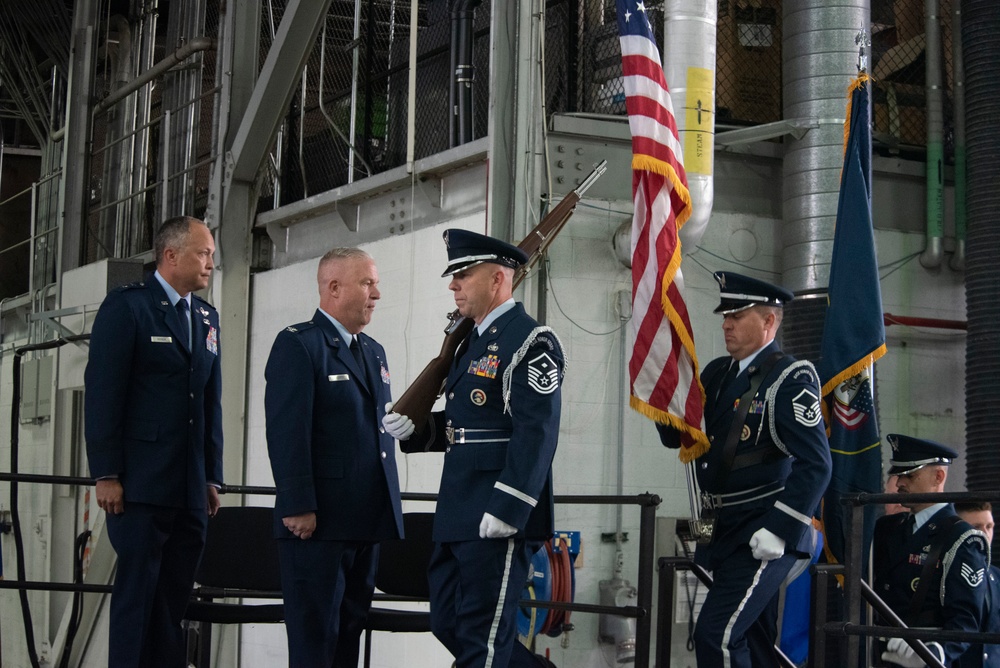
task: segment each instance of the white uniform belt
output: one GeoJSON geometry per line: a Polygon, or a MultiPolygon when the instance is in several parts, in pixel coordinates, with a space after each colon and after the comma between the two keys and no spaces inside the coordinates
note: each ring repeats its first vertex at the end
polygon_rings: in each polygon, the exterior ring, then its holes
{"type": "Polygon", "coordinates": [[[482,443],[496,443],[509,442],[512,430],[497,429],[486,429],[464,428],[446,427],[445,434],[447,442],[452,445],[459,444],[482,443]]]}
{"type": "Polygon", "coordinates": [[[744,504],[774,495],[784,490],[783,482],[777,481],[757,487],[724,494],[713,494],[701,492],[702,508],[707,509],[716,509],[744,504]]]}

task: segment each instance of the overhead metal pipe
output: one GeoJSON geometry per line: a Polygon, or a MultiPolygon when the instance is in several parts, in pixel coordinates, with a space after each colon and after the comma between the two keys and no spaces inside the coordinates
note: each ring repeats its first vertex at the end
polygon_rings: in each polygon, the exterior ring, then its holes
{"type": "Polygon", "coordinates": [[[925,76],[927,135],[926,158],[926,247],[918,259],[924,268],[933,269],[940,267],[943,256],[944,184],[944,161],[943,138],[944,134],[942,56],[941,30],[939,11],[939,0],[925,0],[925,76]]]}
{"type": "Polygon", "coordinates": [[[707,227],[712,212],[714,197],[714,183],[713,170],[715,123],[715,80],[718,10],[717,0],[666,0],[664,7],[664,50],[663,67],[673,106],[678,134],[682,147],[689,192],[692,199],[692,214],[679,233],[683,249],[689,252],[697,247],[707,227]]]}
{"type": "Polygon", "coordinates": [[[961,0],[953,0],[952,17],[952,77],[954,141],[954,205],[955,227],[955,250],[949,261],[950,268],[955,271],[964,271],[966,256],[966,233],[967,229],[966,208],[967,197],[965,100],[965,78],[962,51],[963,46],[962,33],[961,0]]]}
{"type": "Polygon", "coordinates": [[[95,115],[106,110],[125,97],[147,83],[159,77],[194,54],[216,48],[216,39],[200,36],[189,39],[186,43],[142,74],[134,79],[127,85],[118,89],[105,98],[94,107],[95,115]]]}
{"type": "Polygon", "coordinates": [[[450,147],[466,143],[472,140],[474,123],[473,110],[473,84],[475,72],[473,61],[473,51],[475,8],[479,6],[481,0],[453,0],[451,12],[451,42],[450,53],[451,57],[450,114],[450,147]]]}

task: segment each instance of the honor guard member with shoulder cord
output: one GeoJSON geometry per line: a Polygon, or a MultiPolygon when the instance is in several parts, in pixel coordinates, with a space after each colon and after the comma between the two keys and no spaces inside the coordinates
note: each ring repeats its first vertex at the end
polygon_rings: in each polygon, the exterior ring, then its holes
{"type": "MultiPolygon", "coordinates": [[[[979,630],[987,589],[986,580],[989,550],[985,535],[957,516],[953,506],[948,503],[904,503],[910,512],[885,516],[876,521],[873,544],[874,590],[908,626],[975,632],[979,630]]],[[[939,493],[944,491],[947,468],[958,455],[953,449],[936,442],[890,433],[886,438],[892,448],[889,475],[897,475],[898,493],[939,493]]],[[[914,668],[926,665],[901,638],[890,638],[878,651],[885,664],[914,668]]],[[[969,643],[947,642],[924,642],[945,666],[960,665],[956,662],[969,647],[969,643]]]]}
{"type": "MultiPolygon", "coordinates": [[[[980,631],[991,633],[1000,633],[1000,569],[991,564],[987,568],[985,604],[980,624],[980,631]]],[[[985,534],[987,545],[992,545],[995,523],[992,511],[992,503],[987,501],[954,502],[956,514],[973,527],[985,534]]],[[[958,664],[961,668],[1000,668],[1000,646],[980,643],[973,643],[961,657],[958,664]]]]}
{"type": "MultiPolygon", "coordinates": [[[[706,393],[705,422],[711,448],[694,462],[702,495],[703,517],[715,521],[710,543],[697,545],[695,562],[713,572],[714,580],[698,618],[694,637],[698,666],[778,666],[775,650],[778,591],[797,559],[810,557],[815,543],[811,520],[831,476],[831,456],[822,421],[818,376],[812,364],[781,353],[774,339],[781,322],[784,305],[794,297],[789,291],[762,281],[729,272],[716,272],[721,301],[715,312],[723,315],[722,327],[729,356],[714,359],[700,375],[706,393]]],[[[658,424],[662,443],[668,447],[680,447],[679,432],[658,424]]]]}
{"type": "Polygon", "coordinates": [[[521,248],[471,231],[448,230],[445,235],[449,261],[443,277],[452,276],[450,285],[459,313],[477,324],[459,347],[445,386],[447,405],[407,440],[413,428],[411,419],[392,412],[382,421],[388,432],[401,439],[403,452],[438,451],[446,452],[433,530],[436,547],[429,567],[432,631],[455,657],[457,668],[495,668],[535,665],[529,651],[515,639],[517,602],[527,577],[530,556],[553,532],[552,463],[558,437],[564,357],[561,344],[552,329],[538,324],[511,295],[514,271],[528,260],[521,248]]]}
{"type": "Polygon", "coordinates": [[[394,441],[380,426],[386,403],[391,401],[389,371],[383,346],[362,331],[370,322],[379,294],[376,262],[365,252],[356,248],[334,248],[321,258],[318,268],[319,307],[310,321],[287,327],[276,336],[266,367],[265,410],[268,453],[277,490],[273,525],[278,544],[290,667],[300,668],[357,668],[360,642],[373,595],[380,540],[402,538],[403,524],[394,441]]]}

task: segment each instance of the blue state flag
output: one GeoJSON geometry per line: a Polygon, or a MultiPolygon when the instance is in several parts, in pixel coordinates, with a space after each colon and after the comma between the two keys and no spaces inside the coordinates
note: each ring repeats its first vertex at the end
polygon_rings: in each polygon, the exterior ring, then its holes
{"type": "MultiPolygon", "coordinates": [[[[844,494],[882,491],[882,463],[880,437],[875,411],[871,375],[874,363],[886,350],[880,287],[871,211],[871,164],[870,83],[867,74],[863,73],[852,83],[848,111],[848,127],[832,257],[828,298],[818,370],[821,378],[833,465],[832,479],[823,500],[823,521],[827,556],[830,561],[844,562],[848,509],[839,502],[844,494]]],[[[868,506],[865,513],[863,554],[867,555],[874,529],[875,506],[868,506]]]]}

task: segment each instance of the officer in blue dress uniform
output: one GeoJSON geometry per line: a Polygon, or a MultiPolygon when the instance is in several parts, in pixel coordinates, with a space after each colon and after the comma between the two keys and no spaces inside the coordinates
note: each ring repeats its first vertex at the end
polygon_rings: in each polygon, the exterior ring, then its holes
{"type": "MultiPolygon", "coordinates": [[[[695,627],[695,650],[699,666],[778,666],[774,650],[779,588],[797,560],[810,557],[813,549],[811,518],[830,480],[831,466],[829,447],[822,422],[818,376],[812,364],[781,353],[773,338],[782,320],[783,306],[794,298],[791,292],[760,280],[729,272],[715,272],[721,300],[715,312],[723,315],[722,327],[729,356],[715,359],[706,366],[700,378],[706,391],[705,422],[711,448],[695,461],[705,518],[715,518],[711,541],[697,546],[695,562],[713,572],[714,584],[709,590],[695,627]]],[[[679,433],[670,427],[657,425],[664,446],[680,447],[679,433]]]]}
{"type": "Polygon", "coordinates": [[[560,417],[564,351],[553,330],[537,323],[511,295],[514,271],[528,260],[526,254],[515,246],[481,234],[455,229],[445,232],[449,262],[443,276],[448,277],[459,313],[477,324],[459,348],[445,385],[447,405],[406,441],[409,419],[392,412],[383,422],[389,432],[401,438],[403,452],[434,450],[446,452],[433,530],[436,545],[428,573],[431,595],[432,631],[456,658],[457,668],[494,668],[535,665],[529,652],[516,639],[516,605],[526,579],[531,554],[553,532],[552,461],[556,449],[560,417]]]}
{"type": "Polygon", "coordinates": [[[371,256],[357,248],[336,248],[321,258],[318,271],[320,306],[310,321],[288,327],[277,335],[266,366],[265,410],[268,451],[277,491],[274,530],[278,543],[290,667],[301,668],[357,668],[360,641],[373,595],[379,541],[403,536],[401,504],[393,438],[379,428],[387,403],[391,402],[389,370],[383,346],[361,331],[370,321],[379,294],[377,269],[371,256]]]}
{"type": "MultiPolygon", "coordinates": [[[[1000,633],[1000,569],[990,563],[987,570],[987,589],[983,614],[980,624],[980,631],[991,633],[1000,633]]],[[[992,512],[992,504],[988,501],[972,501],[968,502],[956,502],[954,506],[957,514],[974,528],[985,533],[987,545],[992,545],[995,524],[992,512]]],[[[1000,668],[1000,646],[980,643],[973,643],[961,657],[958,665],[962,668],[1000,668]]]]}
{"type": "MultiPolygon", "coordinates": [[[[908,626],[978,632],[987,594],[987,570],[989,549],[985,535],[958,517],[952,505],[947,503],[904,503],[910,512],[884,516],[876,522],[873,545],[874,590],[908,626]]],[[[898,493],[932,493],[944,491],[947,467],[958,455],[953,449],[936,442],[890,433],[886,438],[892,448],[890,475],[896,475],[898,493]]],[[[891,637],[878,653],[886,664],[915,668],[926,665],[902,639],[891,637]]],[[[947,642],[927,642],[928,647],[946,666],[957,665],[957,660],[969,647],[969,643],[947,642]]]]}
{"type": "Polygon", "coordinates": [[[204,544],[208,518],[220,507],[217,486],[223,483],[221,385],[218,314],[212,306],[193,293],[208,286],[215,247],[212,234],[201,220],[178,216],[165,222],[153,237],[157,269],[146,281],[110,291],[101,305],[92,330],[88,365],[85,374],[85,427],[90,474],[96,479],[97,504],[106,512],[106,530],[118,557],[110,608],[109,667],[186,666],[185,638],[181,625],[204,544]]]}

